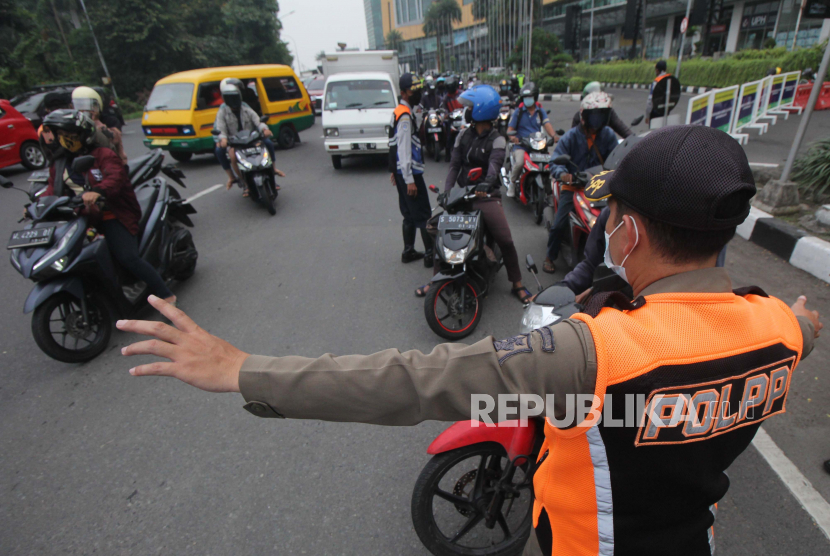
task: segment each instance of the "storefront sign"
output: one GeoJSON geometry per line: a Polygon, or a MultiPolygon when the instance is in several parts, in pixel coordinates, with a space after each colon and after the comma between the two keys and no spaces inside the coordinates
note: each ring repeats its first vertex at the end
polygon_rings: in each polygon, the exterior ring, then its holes
{"type": "Polygon", "coordinates": [[[772,24],[774,24],[774,19],[776,14],[759,14],[757,15],[745,16],[742,20],[740,29],[745,30],[763,28],[767,26],[768,21],[772,24]]]}
{"type": "Polygon", "coordinates": [[[779,106],[791,106],[794,100],[798,83],[800,79],[800,71],[784,74],[785,80],[779,106]]]}
{"type": "Polygon", "coordinates": [[[773,76],[768,105],[768,111],[776,108],[780,105],[783,86],[785,79],[785,74],[780,75],[773,76]]]}
{"type": "Polygon", "coordinates": [[[687,111],[686,124],[691,125],[708,126],[712,104],[712,93],[705,93],[690,99],[687,111]]]}
{"type": "Polygon", "coordinates": [[[725,89],[717,90],[712,93],[713,97],[713,102],[712,113],[709,126],[730,134],[732,130],[732,124],[739,90],[739,86],[734,86],[725,89]]]}
{"type": "Polygon", "coordinates": [[[755,118],[756,102],[760,86],[760,81],[754,81],[756,82],[746,83],[741,86],[739,96],[739,107],[735,124],[735,131],[739,130],[741,127],[752,123],[755,118]]]}
{"type": "Polygon", "coordinates": [[[710,28],[710,34],[720,34],[726,32],[727,28],[727,24],[720,24],[716,25],[712,25],[710,28]]]}

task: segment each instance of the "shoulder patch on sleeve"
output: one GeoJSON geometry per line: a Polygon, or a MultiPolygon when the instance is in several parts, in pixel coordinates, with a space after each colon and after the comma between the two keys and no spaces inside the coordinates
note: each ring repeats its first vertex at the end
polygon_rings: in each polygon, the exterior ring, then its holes
{"type": "Polygon", "coordinates": [[[508,358],[521,353],[531,353],[533,350],[530,340],[530,334],[524,334],[492,343],[501,366],[508,358]]]}
{"type": "Polygon", "coordinates": [[[541,334],[542,342],[542,351],[549,352],[555,352],[555,344],[552,330],[549,325],[536,330],[541,334]]]}

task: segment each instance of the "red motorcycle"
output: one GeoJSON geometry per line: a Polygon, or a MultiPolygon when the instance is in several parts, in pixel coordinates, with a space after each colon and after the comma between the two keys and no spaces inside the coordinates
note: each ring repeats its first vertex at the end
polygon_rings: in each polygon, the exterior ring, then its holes
{"type": "Polygon", "coordinates": [[[434,440],[427,451],[432,457],[422,471],[415,485],[411,507],[414,528],[425,547],[435,556],[518,556],[522,552],[531,532],[533,502],[532,479],[543,438],[543,420],[530,418],[524,427],[517,421],[505,421],[491,427],[476,421],[464,421],[453,424],[434,440]]]}
{"type": "MultiPolygon", "coordinates": [[[[531,136],[522,138],[520,143],[524,150],[524,168],[518,184],[515,199],[524,205],[532,207],[536,225],[542,224],[544,209],[549,203],[549,198],[551,194],[551,178],[548,163],[550,159],[548,148],[548,138],[541,132],[537,132],[531,136]]],[[[510,178],[512,172],[508,165],[512,166],[512,156],[508,158],[508,164],[502,168],[501,175],[504,186],[509,188],[510,178]]]]}

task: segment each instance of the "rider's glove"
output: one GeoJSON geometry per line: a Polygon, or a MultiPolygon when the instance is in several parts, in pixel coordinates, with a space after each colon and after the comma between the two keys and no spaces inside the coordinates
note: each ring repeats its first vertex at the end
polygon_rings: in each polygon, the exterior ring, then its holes
{"type": "Polygon", "coordinates": [[[478,193],[489,194],[491,189],[491,185],[488,183],[484,182],[477,184],[475,191],[478,195],[478,193]]]}

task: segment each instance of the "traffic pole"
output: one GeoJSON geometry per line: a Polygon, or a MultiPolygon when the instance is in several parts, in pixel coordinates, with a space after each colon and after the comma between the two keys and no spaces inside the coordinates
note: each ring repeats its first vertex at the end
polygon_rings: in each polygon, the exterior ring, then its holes
{"type": "Polygon", "coordinates": [[[780,180],[782,182],[788,181],[794,162],[797,152],[801,145],[812,114],[824,81],[830,59],[830,40],[826,45],[821,64],[815,80],[813,86],[804,114],[801,120],[793,143],[784,167],[780,180]]]}
{"type": "Polygon", "coordinates": [[[91,33],[99,58],[105,73],[110,82],[110,86],[113,92],[113,95],[117,101],[118,98],[114,84],[106,64],[100,48],[87,11],[84,0],[80,0],[81,5],[91,33]]]}
{"type": "Polygon", "coordinates": [[[679,49],[677,60],[677,64],[675,72],[675,76],[679,79],[681,66],[682,57],[686,33],[688,29],[688,23],[692,4],[692,0],[688,0],[686,13],[685,17],[683,21],[685,21],[686,29],[683,29],[681,33],[681,37],[679,49]]]}

